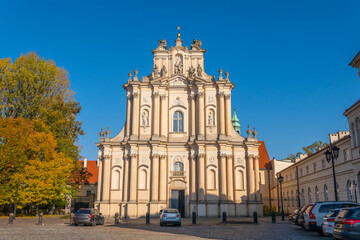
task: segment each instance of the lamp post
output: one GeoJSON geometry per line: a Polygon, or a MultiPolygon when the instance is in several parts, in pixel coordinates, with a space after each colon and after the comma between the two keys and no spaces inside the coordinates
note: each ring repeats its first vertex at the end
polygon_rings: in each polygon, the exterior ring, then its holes
{"type": "Polygon", "coordinates": [[[270,170],[272,170],[272,166],[271,162],[268,163],[267,164],[266,162],[265,167],[268,171],[268,184],[269,188],[268,186],[269,192],[269,210],[271,216],[271,208],[272,210],[271,201],[271,194],[270,179],[270,170]]]}
{"type": "Polygon", "coordinates": [[[282,221],[284,221],[284,217],[283,204],[282,188],[283,176],[282,178],[281,174],[280,172],[278,179],[278,180],[280,184],[280,189],[281,205],[281,209],[282,221]]]}
{"type": "MultiPolygon", "coordinates": [[[[13,217],[15,220],[16,216],[17,205],[18,199],[18,195],[19,183],[19,179],[17,182],[16,194],[14,206],[14,213],[13,217]]],[[[25,183],[23,181],[22,185],[23,189],[25,187],[25,183]]]]}
{"type": "Polygon", "coordinates": [[[335,201],[338,201],[338,198],[336,184],[336,180],[334,164],[334,159],[337,159],[339,155],[339,148],[336,146],[334,146],[330,145],[325,153],[326,159],[329,164],[330,160],[332,161],[333,178],[334,184],[335,201]]]}

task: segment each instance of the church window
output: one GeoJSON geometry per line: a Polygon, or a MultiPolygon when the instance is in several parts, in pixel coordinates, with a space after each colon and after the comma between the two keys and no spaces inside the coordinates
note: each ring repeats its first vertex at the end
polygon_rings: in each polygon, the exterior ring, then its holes
{"type": "Polygon", "coordinates": [[[348,201],[352,201],[352,187],[351,182],[352,181],[348,180],[347,185],[347,191],[348,201]]]}
{"type": "Polygon", "coordinates": [[[141,189],[147,189],[147,173],[146,169],[140,169],[139,178],[138,188],[141,189]]]}
{"type": "Polygon", "coordinates": [[[177,111],[174,113],[173,120],[173,131],[176,132],[183,132],[183,113],[179,111],[177,111]]]}
{"type": "Polygon", "coordinates": [[[173,167],[173,171],[184,171],[184,168],[183,163],[179,162],[175,162],[173,167]]]}

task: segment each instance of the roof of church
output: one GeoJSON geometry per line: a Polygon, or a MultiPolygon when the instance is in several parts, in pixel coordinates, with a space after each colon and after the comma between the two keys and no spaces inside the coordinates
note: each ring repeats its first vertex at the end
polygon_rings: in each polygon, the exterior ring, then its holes
{"type": "MultiPolygon", "coordinates": [[[[98,174],[99,168],[97,166],[97,161],[91,160],[93,161],[89,160],[87,162],[87,171],[91,173],[93,175],[88,179],[88,183],[91,184],[96,184],[98,181],[98,174]]],[[[78,161],[82,164],[82,166],[84,161],[78,161]]]]}
{"type": "Polygon", "coordinates": [[[259,148],[259,167],[260,169],[265,168],[265,164],[269,162],[270,160],[265,144],[265,142],[263,141],[259,141],[261,144],[259,148]]]}

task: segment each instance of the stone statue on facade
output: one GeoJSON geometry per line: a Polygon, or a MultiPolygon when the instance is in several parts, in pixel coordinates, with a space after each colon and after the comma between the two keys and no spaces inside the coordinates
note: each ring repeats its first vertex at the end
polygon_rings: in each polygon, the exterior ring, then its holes
{"type": "Polygon", "coordinates": [[[251,132],[250,127],[250,125],[248,125],[248,130],[246,131],[248,135],[247,138],[250,139],[251,137],[252,130],[251,132]]]}
{"type": "Polygon", "coordinates": [[[159,71],[157,65],[155,64],[153,68],[154,77],[156,78],[159,77],[159,71]]]}
{"type": "Polygon", "coordinates": [[[145,126],[149,126],[149,118],[146,111],[143,111],[142,114],[142,125],[145,126]]]}
{"type": "Polygon", "coordinates": [[[105,139],[106,141],[110,141],[110,135],[111,131],[109,130],[109,126],[107,126],[107,130],[105,131],[106,135],[105,139]]]}
{"type": "Polygon", "coordinates": [[[195,48],[199,50],[201,49],[202,42],[201,41],[201,40],[194,39],[193,42],[193,44],[191,44],[191,49],[195,48]]]}
{"type": "Polygon", "coordinates": [[[200,64],[198,64],[197,69],[197,73],[198,77],[202,77],[202,74],[203,70],[200,64]]]}
{"type": "Polygon", "coordinates": [[[158,40],[158,45],[161,46],[165,46],[166,48],[167,44],[167,43],[165,39],[160,39],[162,40],[158,40]]]}
{"type": "Polygon", "coordinates": [[[188,71],[189,78],[190,77],[192,78],[195,77],[195,68],[192,66],[191,66],[188,71]]]}
{"type": "Polygon", "coordinates": [[[167,71],[165,65],[163,65],[163,67],[161,69],[160,73],[161,77],[165,77],[167,73],[167,71]]]}
{"type": "Polygon", "coordinates": [[[103,130],[103,127],[101,127],[101,131],[99,132],[100,138],[100,142],[104,140],[104,134],[105,134],[103,130]]]}
{"type": "Polygon", "coordinates": [[[211,126],[215,126],[215,119],[214,114],[211,110],[208,115],[208,125],[211,126]]]}
{"type": "Polygon", "coordinates": [[[180,55],[176,55],[175,59],[174,68],[174,72],[175,74],[180,73],[184,72],[183,71],[183,65],[182,56],[180,55]]]}
{"type": "Polygon", "coordinates": [[[254,126],[254,129],[252,133],[253,133],[253,138],[256,139],[257,137],[257,133],[258,133],[255,128],[254,126]]]}

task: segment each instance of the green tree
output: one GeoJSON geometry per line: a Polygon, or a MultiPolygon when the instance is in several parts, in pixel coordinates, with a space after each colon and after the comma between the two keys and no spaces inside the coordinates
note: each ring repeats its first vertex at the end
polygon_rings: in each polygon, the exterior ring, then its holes
{"type": "Polygon", "coordinates": [[[0,116],[3,118],[16,118],[20,117],[32,120],[41,120],[49,129],[56,141],[56,150],[62,153],[73,160],[73,168],[74,176],[82,176],[75,173],[82,170],[76,162],[79,160],[79,148],[77,144],[79,135],[85,135],[81,128],[82,122],[75,120],[81,109],[80,104],[74,100],[74,94],[70,89],[70,84],[68,78],[68,72],[63,68],[57,67],[54,61],[39,57],[34,51],[21,56],[13,62],[10,58],[4,59],[0,59],[0,116]]]}
{"type": "Polygon", "coordinates": [[[306,146],[302,148],[303,152],[298,152],[295,154],[289,154],[287,158],[285,158],[294,161],[302,154],[307,154],[309,156],[315,153],[319,150],[329,145],[327,144],[329,143],[324,143],[321,141],[316,141],[310,145],[306,146]]]}
{"type": "Polygon", "coordinates": [[[65,196],[70,195],[72,190],[67,186],[73,167],[73,161],[63,153],[57,151],[57,144],[50,130],[39,120],[32,121],[24,118],[0,118],[0,183],[0,205],[13,204],[15,200],[16,189],[19,189],[18,202],[18,207],[21,208],[30,203],[37,205],[60,205],[65,204],[65,196]],[[19,187],[19,183],[25,183],[25,188],[19,187]]]}

